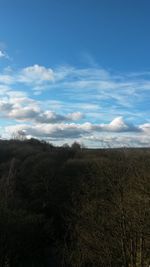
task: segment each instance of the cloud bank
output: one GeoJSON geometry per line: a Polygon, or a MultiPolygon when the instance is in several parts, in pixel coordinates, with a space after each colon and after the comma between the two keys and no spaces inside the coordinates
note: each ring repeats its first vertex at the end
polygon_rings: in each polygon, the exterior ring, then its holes
{"type": "Polygon", "coordinates": [[[100,68],[77,68],[70,66],[60,66],[56,68],[49,68],[36,64],[17,70],[6,68],[0,72],[0,118],[2,122],[1,127],[1,134],[4,138],[18,132],[29,137],[33,137],[45,139],[56,142],[72,142],[74,139],[83,142],[89,146],[99,146],[103,144],[113,146],[127,145],[132,146],[149,146],[150,126],[149,115],[150,85],[150,72],[123,74],[110,72],[100,68]]]}

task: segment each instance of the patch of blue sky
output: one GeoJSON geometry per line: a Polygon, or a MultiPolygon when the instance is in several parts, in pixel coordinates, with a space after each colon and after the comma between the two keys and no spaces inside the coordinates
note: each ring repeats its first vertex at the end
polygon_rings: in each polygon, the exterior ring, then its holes
{"type": "MultiPolygon", "coordinates": [[[[116,131],[116,136],[121,129],[125,129],[124,135],[128,135],[128,141],[131,134],[126,131],[129,127],[127,121],[143,129],[142,134],[148,143],[150,104],[150,55],[149,51],[150,41],[150,33],[149,29],[150,21],[149,11],[150,7],[150,2],[146,0],[128,0],[124,1],[116,0],[94,0],[84,1],[64,0],[60,1],[52,0],[13,0],[1,0],[0,5],[0,31],[1,35],[0,46],[0,110],[6,113],[0,121],[0,125],[4,128],[8,125],[25,124],[36,128],[36,124],[43,123],[43,136],[50,132],[60,131],[56,124],[60,124],[67,138],[74,128],[78,135],[91,134],[88,142],[99,141],[99,136],[93,137],[95,125],[100,125],[97,135],[107,129],[109,137],[111,132],[116,131]],[[20,121],[16,120],[20,114],[20,121]]],[[[41,126],[37,124],[38,132],[41,126]]]]}

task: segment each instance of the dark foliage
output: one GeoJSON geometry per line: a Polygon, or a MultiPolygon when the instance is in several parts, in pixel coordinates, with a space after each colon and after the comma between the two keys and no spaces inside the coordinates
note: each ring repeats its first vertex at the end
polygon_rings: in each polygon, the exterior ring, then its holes
{"type": "Polygon", "coordinates": [[[0,141],[0,267],[48,267],[52,266],[81,267],[123,267],[148,267],[150,263],[150,149],[101,149],[93,150],[82,148],[76,143],[70,147],[66,145],[62,147],[57,147],[34,139],[22,141],[16,140],[0,141]]]}

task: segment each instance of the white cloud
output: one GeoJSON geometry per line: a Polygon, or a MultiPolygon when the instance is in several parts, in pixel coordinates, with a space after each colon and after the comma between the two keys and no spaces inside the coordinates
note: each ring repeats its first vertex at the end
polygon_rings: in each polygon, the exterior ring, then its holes
{"type": "Polygon", "coordinates": [[[117,75],[99,68],[97,66],[93,68],[84,68],[82,69],[69,66],[61,67],[53,69],[38,65],[34,65],[15,71],[7,67],[0,75],[0,114],[1,118],[7,119],[11,120],[13,129],[17,131],[18,128],[28,135],[40,138],[49,138],[57,140],[65,139],[67,140],[74,139],[91,140],[89,142],[96,140],[105,139],[106,142],[114,142],[114,144],[125,143],[144,144],[148,144],[150,129],[150,125],[148,120],[149,112],[149,105],[150,77],[149,73],[136,75],[117,75]],[[39,93],[43,93],[43,100],[34,100],[41,98],[38,96],[33,96],[34,92],[39,93]],[[30,96],[25,92],[13,88],[21,88],[25,90],[27,86],[29,90],[30,96]],[[140,122],[137,126],[136,120],[140,122]],[[45,97],[44,90],[47,90],[45,97]],[[146,79],[143,75],[147,75],[146,79]],[[123,119],[127,117],[127,121],[123,119]],[[146,123],[143,122],[144,118],[146,123]]]}
{"type": "Polygon", "coordinates": [[[39,86],[43,84],[45,82],[49,82],[54,80],[54,74],[52,69],[44,67],[44,66],[37,65],[33,65],[25,68],[21,70],[17,78],[19,82],[30,84],[31,84],[39,86]]]}
{"type": "Polygon", "coordinates": [[[84,102],[96,105],[103,105],[108,101],[112,103],[116,106],[120,106],[122,108],[131,108],[140,103],[143,103],[147,97],[148,92],[150,89],[150,77],[144,79],[144,76],[121,75],[117,75],[97,67],[93,68],[77,68],[70,66],[59,67],[54,69],[44,67],[37,64],[32,66],[31,66],[15,71],[9,69],[9,71],[5,69],[4,73],[0,73],[0,84],[17,85],[24,84],[29,87],[33,91],[35,95],[39,95],[45,90],[52,92],[56,91],[66,96],[68,103],[71,98],[77,103],[79,99],[84,103],[84,102]]]}
{"type": "Polygon", "coordinates": [[[142,125],[140,127],[141,130],[150,135],[150,123],[146,123],[142,125]]]}
{"type": "Polygon", "coordinates": [[[124,133],[129,132],[133,132],[137,133],[142,131],[138,128],[140,127],[130,126],[129,128],[129,125],[122,121],[120,125],[120,120],[117,118],[112,122],[108,124],[102,124],[96,125],[89,122],[81,124],[73,123],[53,123],[55,124],[49,123],[39,123],[31,125],[15,125],[7,127],[5,128],[11,132],[24,131],[28,135],[33,136],[39,138],[53,138],[57,139],[64,138],[62,139],[73,138],[78,138],[82,137],[84,138],[94,133],[116,133],[120,132],[124,133]]]}
{"type": "Polygon", "coordinates": [[[0,49],[0,60],[2,58],[9,59],[9,57],[7,53],[3,50],[0,49]]]}
{"type": "Polygon", "coordinates": [[[4,52],[0,50],[0,58],[6,57],[5,56],[4,52]]]}
{"type": "Polygon", "coordinates": [[[137,130],[136,127],[127,123],[123,120],[123,117],[118,117],[114,119],[108,126],[104,126],[104,130],[105,128],[108,129],[110,131],[117,132],[121,132],[132,131],[137,130]]]}
{"type": "Polygon", "coordinates": [[[38,138],[51,138],[58,139],[63,138],[61,139],[72,138],[79,138],[84,131],[85,130],[82,130],[80,126],[75,124],[64,124],[60,123],[62,124],[40,124],[32,126],[26,125],[15,125],[6,127],[6,132],[13,133],[11,134],[16,133],[19,131],[23,131],[25,132],[27,136],[32,136],[38,138]]]}
{"type": "Polygon", "coordinates": [[[45,109],[41,107],[41,103],[35,100],[30,98],[23,92],[16,91],[12,91],[8,89],[9,90],[4,90],[3,93],[1,91],[0,108],[0,114],[1,118],[7,118],[21,122],[25,121],[31,123],[35,123],[33,122],[45,124],[52,123],[52,124],[57,123],[81,120],[83,118],[83,114],[81,112],[77,112],[66,114],[60,114],[52,111],[48,109],[45,109]]]}
{"type": "Polygon", "coordinates": [[[83,118],[84,118],[84,117],[83,113],[79,112],[75,112],[67,115],[68,120],[78,121],[79,120],[83,118]]]}
{"type": "Polygon", "coordinates": [[[93,135],[86,137],[87,143],[92,147],[105,147],[107,148],[112,147],[110,148],[117,147],[150,147],[150,136],[143,133],[139,133],[141,134],[133,135],[121,135],[123,136],[117,135],[105,135],[107,136],[101,135],[93,135]]]}
{"type": "Polygon", "coordinates": [[[19,121],[27,120],[31,120],[30,121],[37,116],[38,112],[37,114],[37,111],[32,108],[22,107],[23,108],[17,107],[19,108],[12,107],[12,110],[8,113],[8,117],[19,121]]]}
{"type": "Polygon", "coordinates": [[[5,74],[0,74],[0,83],[2,84],[6,84],[7,85],[8,84],[9,85],[14,83],[15,81],[13,77],[13,76],[5,74]]]}
{"type": "MultiPolygon", "coordinates": [[[[52,69],[51,68],[47,68],[43,66],[37,65],[32,65],[34,66],[29,66],[20,70],[16,70],[16,71],[10,68],[10,66],[6,67],[2,73],[0,73],[0,84],[6,84],[11,85],[24,84],[31,87],[32,91],[33,89],[39,91],[46,89],[48,84],[53,82],[54,80],[54,73],[52,69]]],[[[5,57],[7,56],[0,51],[0,57],[5,57]]]]}

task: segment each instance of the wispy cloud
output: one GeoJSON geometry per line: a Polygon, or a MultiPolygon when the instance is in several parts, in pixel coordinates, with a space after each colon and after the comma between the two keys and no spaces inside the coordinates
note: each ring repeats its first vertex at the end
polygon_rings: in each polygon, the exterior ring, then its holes
{"type": "Polygon", "coordinates": [[[5,58],[6,59],[10,59],[7,53],[6,52],[6,51],[0,49],[0,59],[5,58]]]}
{"type": "Polygon", "coordinates": [[[34,65],[28,66],[22,69],[14,70],[6,67],[0,74],[0,112],[1,120],[9,121],[9,126],[6,125],[3,129],[3,136],[7,135],[8,132],[19,131],[28,136],[33,136],[39,138],[46,138],[50,140],[58,141],[62,140],[69,141],[75,139],[86,142],[88,145],[102,142],[115,144],[115,145],[131,143],[135,145],[148,145],[150,129],[149,113],[150,89],[150,72],[122,74],[115,73],[102,69],[95,65],[91,68],[76,68],[72,66],[60,66],[56,68],[47,68],[44,66],[34,65]]]}
{"type": "Polygon", "coordinates": [[[5,56],[4,52],[0,50],[0,58],[6,57],[5,56]]]}

